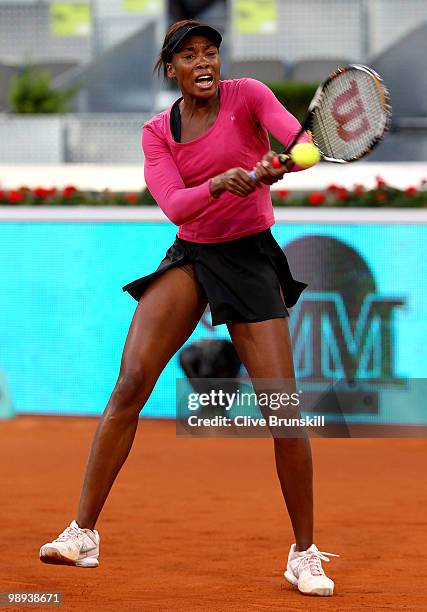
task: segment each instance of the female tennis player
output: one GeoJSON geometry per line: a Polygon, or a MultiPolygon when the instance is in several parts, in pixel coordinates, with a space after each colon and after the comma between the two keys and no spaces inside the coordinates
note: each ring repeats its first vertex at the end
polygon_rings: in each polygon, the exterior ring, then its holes
{"type": "MultiPolygon", "coordinates": [[[[269,186],[291,169],[290,163],[277,171],[270,164],[274,154],[270,150],[267,129],[286,146],[300,129],[300,124],[279,102],[266,86],[254,79],[220,80],[220,32],[193,19],[172,24],[167,33],[157,66],[168,78],[176,80],[183,95],[172,106],[146,123],[143,128],[146,182],[157,203],[171,221],[179,227],[176,239],[155,272],[132,282],[123,288],[138,301],[125,345],[118,379],[94,437],[76,517],[57,539],[41,547],[40,557],[43,562],[88,567],[98,566],[100,536],[94,528],[107,496],[132,446],[140,413],[164,367],[192,333],[209,303],[213,325],[226,324],[238,354],[252,379],[295,380],[287,308],[295,304],[307,284],[293,279],[284,253],[271,234],[274,218],[269,186]],[[248,175],[254,167],[256,171],[256,180],[248,175]]],[[[290,548],[285,577],[305,594],[332,595],[334,584],[323,572],[321,560],[330,561],[313,543],[312,459],[308,437],[273,437],[277,472],[295,535],[295,542],[290,548]]],[[[300,141],[308,141],[305,133],[300,141]]]]}

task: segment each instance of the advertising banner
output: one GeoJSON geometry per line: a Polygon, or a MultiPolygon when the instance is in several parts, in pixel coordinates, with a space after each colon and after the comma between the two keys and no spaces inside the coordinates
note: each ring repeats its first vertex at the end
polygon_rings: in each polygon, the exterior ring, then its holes
{"type": "Polygon", "coordinates": [[[277,32],[278,28],[278,0],[236,0],[233,5],[234,9],[234,22],[236,32],[240,34],[271,34],[277,32]]]}
{"type": "Polygon", "coordinates": [[[125,12],[132,12],[143,13],[149,15],[158,15],[162,13],[163,9],[163,0],[123,0],[123,8],[125,12]]]}
{"type": "Polygon", "coordinates": [[[56,37],[71,37],[88,36],[91,32],[91,8],[89,3],[54,2],[49,5],[50,27],[52,35],[56,37]]]}
{"type": "MultiPolygon", "coordinates": [[[[116,381],[126,335],[137,303],[121,287],[155,270],[176,236],[176,228],[170,224],[154,222],[138,223],[9,222],[1,224],[2,248],[0,254],[2,273],[2,290],[0,294],[0,369],[7,378],[11,398],[16,412],[73,415],[96,415],[103,411],[116,381]]],[[[427,226],[412,224],[279,224],[272,228],[273,235],[286,253],[294,278],[309,284],[290,312],[289,323],[298,388],[308,394],[318,392],[317,382],[324,386],[339,381],[338,393],[353,383],[352,400],[345,409],[349,418],[359,422],[427,424],[427,413],[423,400],[422,383],[414,385],[407,381],[426,378],[427,348],[425,341],[427,325],[424,309],[427,268],[421,263],[427,260],[427,226]],[[405,393],[411,393],[411,401],[405,401],[405,393]]],[[[184,377],[177,352],[164,370],[143,412],[146,417],[174,417],[176,408],[176,380],[184,377]]],[[[225,325],[212,327],[208,310],[186,345],[201,339],[230,339],[225,325]]]]}

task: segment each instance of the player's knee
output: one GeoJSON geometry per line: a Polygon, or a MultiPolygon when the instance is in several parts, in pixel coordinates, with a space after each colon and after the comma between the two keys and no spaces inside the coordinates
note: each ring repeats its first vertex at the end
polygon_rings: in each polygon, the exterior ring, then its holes
{"type": "Polygon", "coordinates": [[[131,415],[139,413],[150,392],[148,378],[143,368],[130,369],[120,373],[112,395],[112,411],[115,415],[118,413],[123,414],[125,413],[131,415]]]}

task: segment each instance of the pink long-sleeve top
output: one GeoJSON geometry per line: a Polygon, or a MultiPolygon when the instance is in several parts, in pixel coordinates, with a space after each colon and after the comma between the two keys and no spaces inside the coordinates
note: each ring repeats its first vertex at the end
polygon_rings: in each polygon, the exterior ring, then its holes
{"type": "MultiPolygon", "coordinates": [[[[172,106],[144,124],[142,142],[145,159],[145,181],[152,195],[166,216],[175,224],[179,226],[178,237],[191,242],[211,243],[228,241],[265,230],[273,225],[275,221],[269,186],[261,184],[254,192],[243,198],[226,192],[215,198],[211,195],[209,187],[212,178],[234,167],[241,167],[249,171],[270,150],[268,130],[286,147],[298,132],[301,126],[296,118],[285,109],[267,86],[254,79],[243,79],[219,81],[220,109],[214,124],[203,134],[191,142],[179,143],[174,140],[170,127],[170,115],[172,106]]],[[[305,133],[300,137],[299,142],[309,141],[309,136],[305,133]]],[[[302,169],[295,165],[294,170],[302,169]]]]}

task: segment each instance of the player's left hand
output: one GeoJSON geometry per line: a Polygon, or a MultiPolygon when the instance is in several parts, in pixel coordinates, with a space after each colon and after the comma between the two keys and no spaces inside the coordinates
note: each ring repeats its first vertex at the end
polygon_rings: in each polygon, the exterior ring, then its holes
{"type": "Polygon", "coordinates": [[[262,160],[256,164],[255,169],[257,180],[261,183],[271,185],[281,180],[286,173],[289,172],[293,165],[292,160],[288,160],[281,168],[277,169],[274,168],[271,163],[276,154],[274,151],[269,151],[263,158],[262,160]]]}

